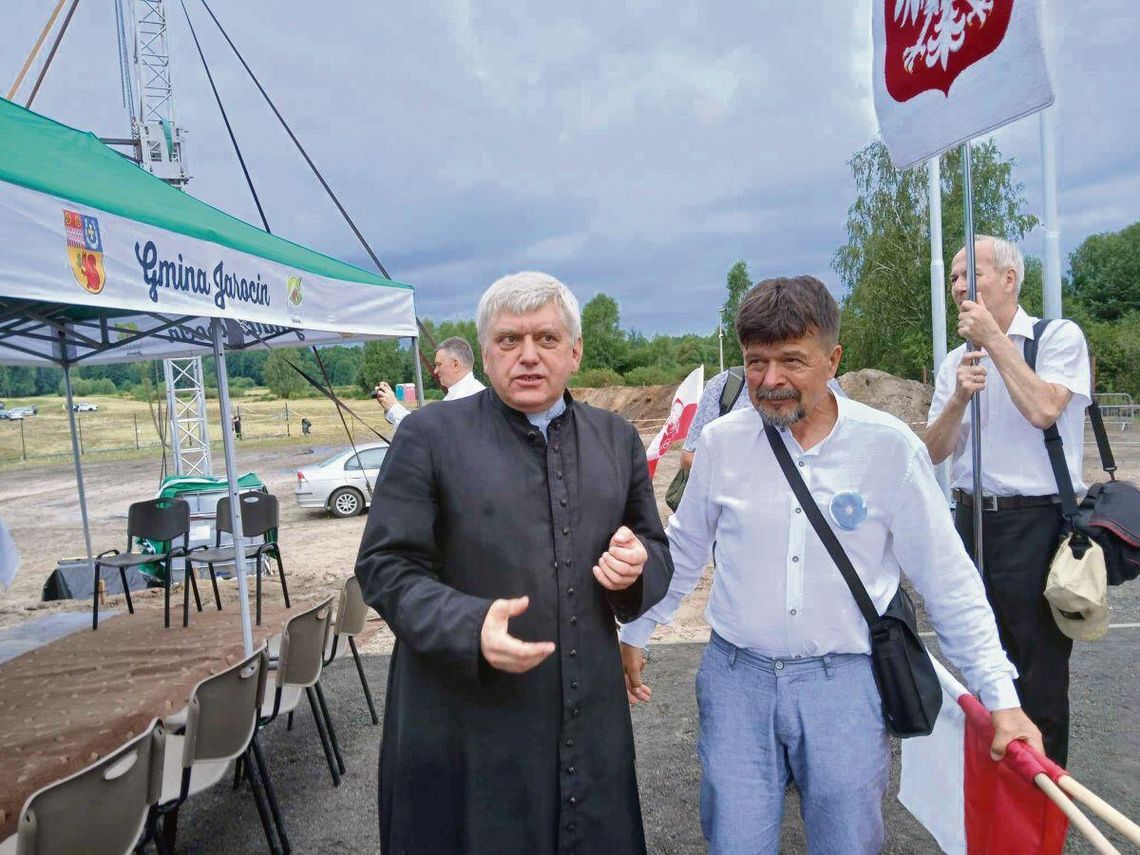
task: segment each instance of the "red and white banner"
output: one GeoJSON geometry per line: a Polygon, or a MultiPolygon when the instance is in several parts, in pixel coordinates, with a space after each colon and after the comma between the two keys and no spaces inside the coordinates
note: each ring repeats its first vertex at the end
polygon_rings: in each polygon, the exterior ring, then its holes
{"type": "Polygon", "coordinates": [[[1041,34],[1042,0],[872,0],[874,102],[881,132],[895,166],[902,170],[958,144],[1051,105],[1054,101],[1041,34]]]}
{"type": "Polygon", "coordinates": [[[658,460],[665,455],[673,443],[684,440],[695,415],[703,389],[704,366],[700,365],[690,373],[676,390],[667,421],[650,445],[647,451],[649,474],[653,479],[658,460]]]}
{"type": "Polygon", "coordinates": [[[1062,853],[1068,824],[1063,812],[1032,782],[1035,772],[1061,770],[1028,750],[1011,749],[999,763],[989,757],[993,733],[989,712],[937,660],[933,660],[943,688],[944,701],[932,735],[903,740],[899,801],[919,820],[946,853],[1017,853],[1050,855],[1062,853]]]}

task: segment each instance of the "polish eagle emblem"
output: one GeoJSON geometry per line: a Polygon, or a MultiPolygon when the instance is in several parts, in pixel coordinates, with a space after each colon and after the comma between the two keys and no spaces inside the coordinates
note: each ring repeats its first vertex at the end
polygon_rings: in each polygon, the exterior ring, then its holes
{"type": "Polygon", "coordinates": [[[924,91],[937,89],[948,95],[951,84],[963,70],[996,50],[1006,33],[1015,0],[880,0],[885,3],[886,55],[885,70],[887,90],[896,101],[906,101],[924,91]]]}

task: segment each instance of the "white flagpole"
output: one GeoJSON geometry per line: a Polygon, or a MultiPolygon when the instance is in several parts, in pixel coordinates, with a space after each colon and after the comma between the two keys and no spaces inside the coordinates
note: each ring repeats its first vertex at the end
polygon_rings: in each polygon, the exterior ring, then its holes
{"type": "Polygon", "coordinates": [[[1059,318],[1062,314],[1060,239],[1056,192],[1056,158],[1054,106],[1040,111],[1040,124],[1044,205],[1044,245],[1043,314],[1045,318],[1059,318]]]}
{"type": "MultiPolygon", "coordinates": [[[[930,227],[930,273],[933,361],[933,379],[937,378],[939,370],[947,355],[946,336],[946,295],[943,248],[941,209],[940,158],[935,156],[928,161],[928,203],[930,227]]],[[[949,458],[935,467],[938,482],[947,498],[949,498],[951,465],[949,458]]]]}

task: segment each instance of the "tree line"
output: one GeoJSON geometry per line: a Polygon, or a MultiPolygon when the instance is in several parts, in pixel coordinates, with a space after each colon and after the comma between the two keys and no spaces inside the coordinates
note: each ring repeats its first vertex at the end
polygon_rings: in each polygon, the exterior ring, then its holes
{"type": "MultiPolygon", "coordinates": [[[[855,153],[849,162],[857,193],[846,222],[847,242],[834,253],[832,265],[845,291],[841,303],[841,339],[845,350],[840,372],[872,367],[906,378],[930,381],[933,365],[929,271],[929,218],[925,169],[895,170],[882,143],[877,140],[855,153]]],[[[1117,232],[1087,236],[1069,256],[1069,271],[1063,282],[1063,313],[1083,326],[1096,359],[1098,389],[1140,394],[1140,225],[1139,221],[1117,232]]],[[[585,386],[675,384],[700,363],[708,376],[719,370],[718,332],[650,335],[622,326],[618,300],[600,292],[582,306],[584,353],[581,369],[571,384],[585,386]]],[[[252,386],[265,386],[282,399],[315,393],[292,365],[350,394],[365,395],[381,380],[396,384],[414,380],[414,355],[408,343],[389,340],[321,348],[321,367],[310,349],[236,351],[226,357],[231,384],[238,394],[252,386]]],[[[993,140],[973,147],[975,231],[1019,241],[1038,224],[1013,176],[1014,161],[1003,156],[993,140]]],[[[72,377],[76,395],[128,393],[147,399],[162,391],[162,368],[158,361],[78,368],[72,377]]],[[[965,238],[960,150],[952,150],[941,157],[942,215],[945,271],[965,238]]],[[[0,366],[0,396],[17,397],[63,393],[62,371],[53,367],[0,366]]],[[[741,297],[753,285],[745,261],[738,261],[727,271],[724,302],[720,308],[725,366],[742,361],[732,326],[741,297]]],[[[476,354],[475,375],[485,382],[474,320],[442,321],[423,320],[434,341],[457,335],[468,341],[476,354]]],[[[1041,314],[1043,270],[1041,259],[1028,255],[1020,302],[1032,314],[1041,314]]],[[[947,287],[947,346],[956,347],[956,312],[947,287]]],[[[207,389],[214,387],[213,357],[204,359],[207,389]]],[[[428,388],[427,397],[440,397],[441,390],[428,388]]]]}

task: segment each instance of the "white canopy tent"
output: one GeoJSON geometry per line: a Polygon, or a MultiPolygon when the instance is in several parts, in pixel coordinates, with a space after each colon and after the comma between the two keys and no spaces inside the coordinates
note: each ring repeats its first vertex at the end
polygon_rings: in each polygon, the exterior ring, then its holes
{"type": "MultiPolygon", "coordinates": [[[[295,347],[417,335],[413,289],[274,236],[214,208],[170,186],[102,144],[94,135],[75,130],[0,99],[0,309],[0,364],[61,366],[64,370],[77,483],[88,561],[93,557],[71,395],[70,369],[76,366],[213,354],[216,359],[222,432],[236,552],[244,556],[225,353],[252,347],[295,347]]],[[[246,652],[252,649],[245,562],[236,563],[246,652]]]]}

